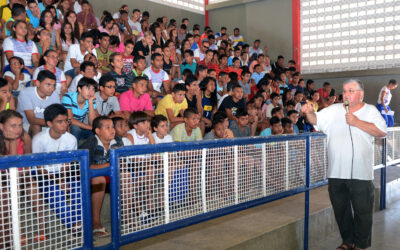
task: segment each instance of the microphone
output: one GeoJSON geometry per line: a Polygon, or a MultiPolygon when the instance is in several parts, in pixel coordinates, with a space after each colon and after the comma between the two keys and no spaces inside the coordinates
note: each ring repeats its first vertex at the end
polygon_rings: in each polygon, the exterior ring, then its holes
{"type": "Polygon", "coordinates": [[[349,103],[346,99],[344,102],[345,108],[347,113],[349,113],[349,103]]]}

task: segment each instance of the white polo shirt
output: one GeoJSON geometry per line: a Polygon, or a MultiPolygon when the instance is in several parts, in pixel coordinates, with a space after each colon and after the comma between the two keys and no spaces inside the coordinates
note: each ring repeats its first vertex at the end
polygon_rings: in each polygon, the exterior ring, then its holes
{"type": "MultiPolygon", "coordinates": [[[[369,180],[373,180],[373,145],[374,137],[356,127],[350,126],[353,142],[352,144],[349,130],[349,126],[346,122],[345,117],[346,111],[343,104],[334,104],[316,113],[317,119],[317,126],[319,130],[327,134],[328,152],[328,178],[350,179],[369,180]],[[353,168],[352,166],[352,159],[353,145],[354,151],[353,168]],[[351,173],[353,169],[353,174],[351,173]]],[[[359,119],[374,124],[380,130],[386,133],[387,128],[386,123],[375,106],[367,104],[365,104],[361,109],[353,113],[359,119]]]]}

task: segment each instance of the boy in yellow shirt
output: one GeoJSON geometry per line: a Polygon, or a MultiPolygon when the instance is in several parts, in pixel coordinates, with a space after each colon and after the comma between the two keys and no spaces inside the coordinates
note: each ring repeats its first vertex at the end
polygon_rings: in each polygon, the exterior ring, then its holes
{"type": "Polygon", "coordinates": [[[158,104],[154,114],[161,115],[165,116],[168,120],[171,131],[176,125],[184,122],[183,113],[188,106],[185,96],[186,91],[186,87],[181,84],[176,84],[173,89],[171,94],[166,95],[158,104]],[[177,116],[180,115],[180,117],[177,116]]]}

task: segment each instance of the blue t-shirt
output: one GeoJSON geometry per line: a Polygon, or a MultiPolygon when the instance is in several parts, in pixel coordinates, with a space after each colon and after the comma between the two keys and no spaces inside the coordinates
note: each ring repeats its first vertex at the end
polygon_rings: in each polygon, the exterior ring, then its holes
{"type": "MultiPolygon", "coordinates": [[[[77,121],[83,122],[86,116],[89,112],[89,104],[87,99],[85,102],[85,106],[81,109],[78,104],[77,97],[78,99],[78,92],[71,92],[65,94],[62,99],[61,102],[65,108],[73,110],[72,111],[74,119],[79,120],[77,121]]],[[[93,105],[94,109],[96,109],[95,100],[93,100],[93,105]]]]}
{"type": "Polygon", "coordinates": [[[263,78],[265,74],[261,72],[259,75],[257,72],[254,72],[251,77],[251,79],[255,79],[254,80],[257,85],[259,81],[263,78]]]}
{"type": "Polygon", "coordinates": [[[293,126],[293,130],[295,134],[299,134],[300,133],[299,130],[298,126],[295,124],[293,126]]]}
{"type": "Polygon", "coordinates": [[[190,69],[192,72],[194,76],[196,74],[197,64],[198,63],[193,62],[192,65],[191,65],[187,63],[182,63],[180,69],[181,67],[181,74],[183,74],[183,71],[186,69],[190,69]]]}
{"type": "Polygon", "coordinates": [[[271,128],[267,128],[263,130],[260,134],[260,136],[271,136],[271,128]]]}
{"type": "Polygon", "coordinates": [[[204,92],[203,94],[202,101],[203,113],[203,117],[204,117],[211,120],[212,113],[213,107],[211,99],[211,97],[207,97],[204,92]]]}
{"type": "Polygon", "coordinates": [[[28,17],[30,20],[30,22],[35,29],[39,27],[40,23],[40,17],[37,17],[33,16],[33,15],[30,10],[26,10],[28,11],[26,12],[28,17]]]}

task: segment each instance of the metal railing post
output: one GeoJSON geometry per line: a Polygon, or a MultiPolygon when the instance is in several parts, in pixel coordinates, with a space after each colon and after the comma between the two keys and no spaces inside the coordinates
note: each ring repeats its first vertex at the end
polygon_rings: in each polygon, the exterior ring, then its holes
{"type": "Polygon", "coordinates": [[[110,193],[112,198],[111,199],[111,230],[112,236],[111,234],[112,245],[113,249],[119,249],[120,244],[121,232],[120,228],[121,222],[121,217],[120,208],[121,200],[119,167],[119,157],[115,150],[111,150],[110,157],[111,178],[110,182],[111,188],[110,193]]]}
{"type": "Polygon", "coordinates": [[[311,157],[310,150],[310,137],[309,135],[306,139],[306,171],[305,175],[306,179],[305,188],[305,207],[304,228],[304,250],[308,250],[309,230],[309,202],[310,196],[309,192],[310,184],[310,155],[311,157]]]}
{"type": "Polygon", "coordinates": [[[92,216],[91,191],[90,183],[91,183],[90,173],[89,160],[88,151],[84,156],[80,157],[80,171],[81,191],[82,195],[81,195],[83,222],[83,230],[84,240],[83,249],[93,249],[92,216]]]}
{"type": "Polygon", "coordinates": [[[236,144],[234,147],[234,184],[235,200],[235,204],[238,204],[239,202],[239,196],[238,187],[239,183],[238,162],[238,147],[236,144]]]}
{"type": "Polygon", "coordinates": [[[19,217],[20,219],[19,208],[19,193],[18,186],[19,188],[18,179],[18,168],[11,168],[9,169],[10,181],[10,189],[11,207],[12,227],[13,241],[13,245],[14,249],[18,250],[21,249],[21,237],[20,222],[19,217]]]}
{"type": "Polygon", "coordinates": [[[386,209],[386,179],[387,157],[387,151],[386,138],[383,138],[382,141],[382,160],[383,168],[382,166],[381,171],[380,196],[380,210],[386,209]]]}

